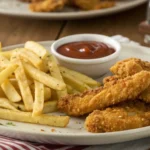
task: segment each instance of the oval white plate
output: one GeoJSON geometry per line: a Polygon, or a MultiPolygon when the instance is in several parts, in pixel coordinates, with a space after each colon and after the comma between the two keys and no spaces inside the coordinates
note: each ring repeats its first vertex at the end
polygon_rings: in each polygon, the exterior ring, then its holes
{"type": "MultiPolygon", "coordinates": [[[[150,136],[150,127],[145,127],[137,129],[122,131],[118,132],[104,133],[99,133],[95,134],[87,132],[84,128],[84,118],[75,118],[71,117],[71,120],[69,124],[66,128],[58,128],[40,125],[23,123],[17,122],[12,121],[0,120],[0,124],[4,125],[0,125],[0,135],[2,135],[15,138],[22,140],[27,140],[36,142],[40,142],[56,144],[77,145],[97,145],[104,144],[121,142],[133,140],[142,138],[150,136]],[[7,125],[8,122],[12,122],[15,126],[11,125],[7,125]],[[55,129],[54,133],[51,129],[55,129]]],[[[140,58],[144,60],[150,60],[150,49],[145,47],[137,46],[133,46],[129,44],[123,44],[122,47],[121,56],[120,54],[119,60],[127,58],[134,57],[140,58]]],[[[52,41],[48,41],[46,42],[42,42],[40,43],[48,49],[52,43],[52,41]]],[[[5,50],[8,50],[19,47],[21,47],[24,45],[16,45],[14,46],[6,47],[5,50]]],[[[61,114],[59,113],[53,113],[56,114],[61,114]]]]}
{"type": "Polygon", "coordinates": [[[129,9],[137,6],[147,1],[148,0],[124,0],[121,2],[117,2],[117,5],[114,7],[100,10],[88,11],[78,11],[71,8],[63,8],[65,9],[60,12],[56,12],[42,13],[41,12],[35,13],[31,12],[28,8],[28,4],[26,3],[20,2],[17,0],[0,0],[0,13],[3,14],[11,15],[15,16],[26,17],[38,18],[45,19],[75,19],[88,18],[96,16],[100,16],[110,14],[115,13],[129,9]]]}

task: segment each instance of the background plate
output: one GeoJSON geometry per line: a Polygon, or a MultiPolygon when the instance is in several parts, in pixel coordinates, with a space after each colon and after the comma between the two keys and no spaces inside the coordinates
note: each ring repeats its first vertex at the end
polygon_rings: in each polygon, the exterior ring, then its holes
{"type": "MultiPolygon", "coordinates": [[[[13,122],[14,126],[6,124],[11,121],[4,120],[0,120],[1,125],[0,126],[0,135],[2,135],[15,138],[22,140],[26,140],[30,141],[56,144],[77,145],[98,145],[102,144],[115,143],[127,141],[138,139],[150,136],[150,127],[145,127],[137,129],[122,131],[118,132],[104,133],[98,133],[96,134],[87,132],[84,128],[84,118],[77,118],[71,117],[71,120],[69,124],[66,128],[59,128],[40,125],[33,124],[23,123],[12,121],[10,122],[13,122]],[[51,129],[55,129],[54,133],[51,129]]],[[[150,56],[150,49],[145,47],[138,46],[134,46],[127,44],[123,44],[122,46],[122,50],[120,55],[119,60],[127,58],[134,57],[140,58],[144,60],[149,60],[150,56]]],[[[41,44],[46,47],[44,48],[50,49],[50,45],[52,44],[52,41],[48,41],[46,42],[41,42],[41,44]]],[[[11,46],[3,49],[7,50],[15,48],[21,47],[24,45],[17,45],[15,46],[11,46]]],[[[56,114],[61,114],[59,113],[53,113],[56,114]]]]}
{"type": "Polygon", "coordinates": [[[36,18],[47,19],[68,19],[66,20],[73,19],[90,18],[90,17],[99,16],[115,13],[123,11],[137,6],[141,4],[142,4],[148,0],[122,0],[122,2],[117,2],[117,5],[114,7],[100,10],[88,11],[83,11],[75,10],[71,8],[63,8],[65,9],[60,12],[57,12],[41,13],[40,12],[36,13],[31,12],[28,8],[28,4],[26,3],[20,2],[17,0],[0,0],[0,13],[3,14],[11,15],[15,16],[26,17],[36,18]]]}

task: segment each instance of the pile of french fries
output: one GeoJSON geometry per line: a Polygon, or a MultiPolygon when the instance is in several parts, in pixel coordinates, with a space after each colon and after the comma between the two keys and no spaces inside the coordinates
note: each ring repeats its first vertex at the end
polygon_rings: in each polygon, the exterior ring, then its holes
{"type": "Polygon", "coordinates": [[[72,70],[66,68],[57,64],[57,62],[53,55],[52,55],[41,45],[33,41],[29,41],[25,43],[24,47],[8,51],[2,51],[1,45],[0,48],[0,109],[0,119],[12,120],[16,121],[32,123],[61,127],[66,127],[69,122],[69,116],[56,116],[48,114],[52,112],[57,111],[57,102],[60,98],[69,94],[79,93],[84,91],[88,89],[94,88],[99,86],[98,82],[82,74],[72,70]]]}

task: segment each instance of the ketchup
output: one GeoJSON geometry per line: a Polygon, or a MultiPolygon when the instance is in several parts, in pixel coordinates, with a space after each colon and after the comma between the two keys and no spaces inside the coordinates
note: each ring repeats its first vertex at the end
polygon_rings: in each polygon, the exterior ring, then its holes
{"type": "Polygon", "coordinates": [[[114,48],[111,47],[105,44],[105,43],[93,41],[82,41],[78,42],[74,42],[65,44],[59,47],[58,46],[57,52],[65,56],[73,58],[85,59],[89,59],[100,58],[113,54],[115,52],[114,48]]]}

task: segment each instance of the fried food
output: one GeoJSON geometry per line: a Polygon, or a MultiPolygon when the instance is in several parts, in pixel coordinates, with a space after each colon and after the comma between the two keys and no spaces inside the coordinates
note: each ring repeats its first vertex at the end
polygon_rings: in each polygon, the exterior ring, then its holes
{"type": "Polygon", "coordinates": [[[111,108],[107,108],[107,109],[102,111],[98,110],[93,111],[86,119],[85,124],[85,128],[90,132],[98,133],[99,132],[108,132],[119,131],[137,128],[148,126],[150,125],[150,105],[147,105],[143,102],[137,101],[139,100],[135,100],[133,101],[129,101],[118,105],[111,108]]]}
{"type": "MultiPolygon", "coordinates": [[[[131,59],[127,59],[122,61],[117,62],[115,65],[110,68],[110,69],[115,75],[116,76],[107,77],[107,78],[103,80],[104,85],[107,86],[111,86],[109,85],[114,84],[116,83],[118,79],[126,77],[134,74],[143,70],[150,71],[150,62],[144,61],[140,60],[142,59],[133,58],[129,58],[131,59]]],[[[150,85],[147,89],[140,94],[139,99],[140,99],[148,103],[150,103],[150,85]]]]}
{"type": "Polygon", "coordinates": [[[116,75],[112,75],[114,76],[109,76],[104,78],[103,81],[104,87],[109,87],[117,83],[119,79],[123,79],[122,78],[116,75]]]}
{"type": "Polygon", "coordinates": [[[66,4],[66,0],[44,0],[40,1],[32,2],[29,7],[31,11],[38,12],[49,12],[58,10],[62,9],[65,5],[66,4]]]}
{"type": "Polygon", "coordinates": [[[81,8],[79,9],[88,10],[93,10],[105,8],[113,7],[115,5],[115,1],[113,0],[107,0],[103,1],[99,0],[72,0],[73,5],[76,5],[74,6],[81,8]]]}
{"type": "Polygon", "coordinates": [[[103,90],[94,96],[90,101],[88,106],[92,109],[93,107],[93,110],[98,109],[103,109],[105,108],[116,104],[127,100],[133,100],[137,98],[145,89],[147,89],[150,84],[150,73],[147,71],[142,71],[132,76],[127,77],[123,79],[117,80],[119,81],[115,84],[109,87],[104,88],[104,90],[103,90]]]}
{"type": "Polygon", "coordinates": [[[91,112],[96,109],[103,109],[109,106],[128,100],[132,100],[138,97],[140,93],[144,91],[150,84],[150,73],[146,71],[143,71],[134,75],[133,76],[118,80],[118,82],[114,85],[107,87],[101,87],[97,89],[87,91],[82,94],[69,95],[65,97],[64,97],[58,101],[58,109],[63,112],[67,113],[69,115],[76,116],[80,116],[91,112]]]}
{"type": "Polygon", "coordinates": [[[143,70],[150,71],[150,62],[144,61],[140,60],[142,59],[134,58],[128,58],[130,59],[126,59],[118,62],[113,66],[110,69],[110,71],[116,75],[117,75],[123,78],[131,75],[135,75],[134,74],[139,72],[143,70]]]}
{"type": "Polygon", "coordinates": [[[146,103],[150,103],[150,86],[140,94],[139,99],[140,99],[146,102],[146,103]]]}
{"type": "MultiPolygon", "coordinates": [[[[109,76],[103,79],[104,88],[105,87],[109,87],[115,84],[120,80],[118,79],[120,79],[122,78],[116,75],[113,76],[109,76]]],[[[150,86],[139,95],[139,99],[145,101],[146,103],[150,103],[150,86]]]]}
{"type": "Polygon", "coordinates": [[[68,115],[77,116],[81,116],[88,113],[92,112],[94,110],[90,107],[89,106],[89,102],[93,97],[94,96],[103,90],[103,87],[99,87],[99,88],[87,91],[86,91],[81,94],[67,95],[69,96],[64,97],[58,101],[58,105],[57,106],[59,110],[68,114],[68,115]]]}

